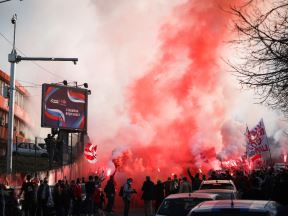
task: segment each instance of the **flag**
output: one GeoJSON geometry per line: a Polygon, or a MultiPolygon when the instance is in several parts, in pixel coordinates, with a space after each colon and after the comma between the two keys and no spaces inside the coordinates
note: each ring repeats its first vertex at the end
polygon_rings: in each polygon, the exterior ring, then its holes
{"type": "Polygon", "coordinates": [[[249,135],[250,132],[248,126],[246,126],[246,130],[245,135],[247,144],[246,147],[246,158],[250,159],[248,158],[253,155],[253,151],[252,153],[251,148],[249,148],[250,144],[249,141],[250,133],[249,135]]]}
{"type": "Polygon", "coordinates": [[[247,156],[250,157],[251,157],[258,154],[260,154],[262,157],[264,153],[270,152],[268,140],[263,119],[261,119],[257,125],[252,129],[249,131],[247,126],[246,139],[247,137],[247,156]]]}
{"type": "Polygon", "coordinates": [[[257,160],[262,158],[262,155],[261,154],[257,154],[251,157],[251,161],[253,162],[257,160]]]}
{"type": "Polygon", "coordinates": [[[87,143],[84,149],[84,155],[88,162],[91,163],[96,163],[97,161],[97,145],[94,145],[89,142],[90,143],[87,143]]]}

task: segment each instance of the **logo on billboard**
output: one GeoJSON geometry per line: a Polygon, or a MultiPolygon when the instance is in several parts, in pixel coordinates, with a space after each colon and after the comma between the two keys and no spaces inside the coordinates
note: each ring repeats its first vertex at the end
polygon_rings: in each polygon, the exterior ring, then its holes
{"type": "Polygon", "coordinates": [[[69,129],[86,129],[87,113],[87,90],[85,89],[70,87],[63,86],[52,84],[43,84],[42,89],[42,113],[41,126],[44,127],[58,128],[69,129]]]}

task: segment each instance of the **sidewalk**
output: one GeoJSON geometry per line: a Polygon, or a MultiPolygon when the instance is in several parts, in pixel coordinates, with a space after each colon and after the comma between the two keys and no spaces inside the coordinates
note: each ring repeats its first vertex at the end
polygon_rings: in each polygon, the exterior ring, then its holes
{"type": "MultiPolygon", "coordinates": [[[[130,209],[129,216],[144,216],[144,209],[130,209]]],[[[123,209],[116,209],[115,212],[111,213],[106,213],[107,216],[123,216],[123,209]]]]}

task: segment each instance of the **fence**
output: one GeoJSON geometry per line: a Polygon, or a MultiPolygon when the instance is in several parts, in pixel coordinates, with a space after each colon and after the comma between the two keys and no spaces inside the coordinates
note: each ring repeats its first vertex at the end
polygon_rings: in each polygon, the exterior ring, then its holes
{"type": "MultiPolygon", "coordinates": [[[[13,146],[13,169],[12,167],[13,173],[30,173],[49,170],[56,169],[65,165],[72,164],[78,157],[82,155],[83,151],[83,145],[80,140],[80,133],[70,133],[69,136],[68,143],[64,143],[62,142],[56,143],[55,149],[48,149],[45,142],[45,138],[40,137],[36,137],[32,140],[26,139],[25,142],[16,138],[16,142],[13,146]],[[53,157],[51,155],[53,151],[53,157]]],[[[6,173],[6,150],[5,153],[0,156],[0,173],[6,173]]]]}

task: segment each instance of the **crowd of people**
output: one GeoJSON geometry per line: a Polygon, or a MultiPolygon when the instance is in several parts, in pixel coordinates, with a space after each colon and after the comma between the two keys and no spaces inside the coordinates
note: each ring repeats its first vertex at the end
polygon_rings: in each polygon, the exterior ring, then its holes
{"type": "MultiPolygon", "coordinates": [[[[37,177],[32,178],[31,175],[27,175],[26,179],[23,183],[19,192],[12,188],[8,191],[4,184],[1,185],[0,202],[0,209],[2,209],[0,215],[12,216],[22,215],[23,212],[25,216],[43,216],[54,215],[58,216],[73,215],[99,215],[103,214],[105,197],[101,185],[104,179],[98,176],[89,176],[87,181],[83,178],[79,178],[70,182],[65,177],[63,180],[59,180],[54,186],[48,185],[47,177],[40,181],[37,177]],[[19,198],[23,198],[21,203],[18,202],[19,198]]],[[[105,209],[107,212],[111,212],[113,204],[110,198],[113,193],[115,194],[115,188],[114,175],[111,175],[104,189],[108,199],[107,205],[105,209]]]]}
{"type": "MultiPolygon", "coordinates": [[[[272,168],[267,169],[254,170],[250,172],[245,172],[242,170],[235,170],[232,172],[228,170],[216,172],[217,171],[211,171],[208,176],[207,180],[232,180],[237,188],[238,194],[238,198],[250,200],[274,200],[283,207],[278,211],[285,211],[284,215],[288,215],[288,170],[283,169],[281,170],[275,170],[272,168]]],[[[184,176],[180,178],[176,175],[167,178],[167,180],[162,182],[159,179],[155,185],[147,175],[142,187],[142,199],[144,202],[144,208],[145,216],[153,216],[164,199],[171,194],[180,193],[189,193],[199,189],[201,182],[206,179],[206,176],[199,173],[192,174],[188,168],[187,173],[188,177],[184,176]]],[[[129,202],[127,206],[124,195],[123,199],[125,204],[124,216],[128,216],[129,208],[129,202]]],[[[130,185],[128,192],[129,196],[127,200],[131,200],[131,194],[136,192],[131,190],[131,183],[127,181],[126,185],[130,185]]]]}
{"type": "MultiPolygon", "coordinates": [[[[44,216],[49,215],[65,216],[66,215],[103,215],[113,212],[114,204],[116,195],[119,195],[123,201],[123,212],[124,216],[128,216],[129,214],[131,200],[137,191],[133,188],[133,178],[128,178],[124,185],[119,185],[117,194],[116,184],[114,179],[115,171],[103,186],[104,177],[98,176],[89,176],[87,180],[84,178],[73,180],[69,182],[66,179],[60,180],[52,187],[48,185],[47,179],[40,180],[36,177],[33,178],[28,174],[19,192],[12,189],[8,190],[4,185],[0,185],[0,215],[21,215],[21,211],[27,216],[34,215],[44,216]],[[22,211],[18,208],[19,203],[16,201],[23,196],[22,211]]],[[[232,180],[236,186],[241,199],[262,200],[274,200],[283,206],[288,206],[288,170],[261,169],[248,173],[238,170],[231,172],[227,170],[219,172],[212,171],[207,175],[207,179],[219,180],[222,179],[232,180]]],[[[171,194],[180,193],[188,193],[199,189],[201,182],[206,179],[206,176],[199,173],[192,174],[188,168],[186,175],[168,177],[165,181],[158,180],[155,184],[148,175],[141,186],[141,198],[143,201],[145,216],[153,216],[164,199],[171,194]]]]}

